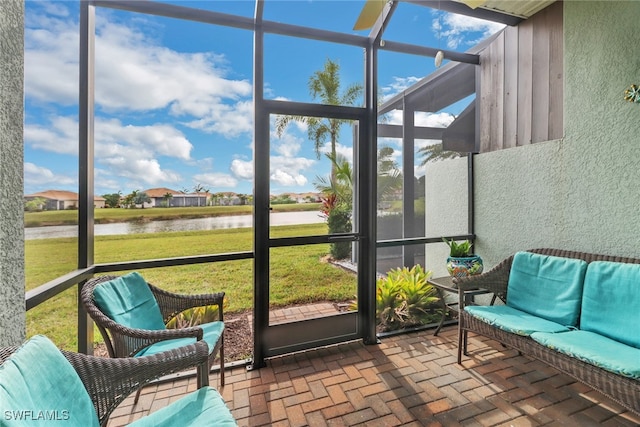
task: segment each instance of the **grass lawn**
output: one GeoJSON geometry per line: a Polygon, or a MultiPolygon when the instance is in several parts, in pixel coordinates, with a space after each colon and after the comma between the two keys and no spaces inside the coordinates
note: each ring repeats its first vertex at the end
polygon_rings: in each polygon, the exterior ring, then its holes
{"type": "MultiPolygon", "coordinates": [[[[328,244],[273,249],[271,254],[270,289],[270,302],[273,307],[326,300],[343,301],[352,299],[356,292],[356,276],[319,260],[329,252],[328,244]]],[[[251,250],[253,242],[252,229],[238,229],[104,236],[97,236],[95,246],[95,261],[100,263],[251,250]]],[[[206,264],[148,269],[141,272],[148,281],[168,290],[177,292],[194,293],[225,291],[228,299],[227,313],[251,309],[253,300],[253,259],[206,264]]],[[[75,350],[77,345],[76,328],[77,320],[77,288],[74,287],[39,306],[27,312],[27,336],[41,333],[47,335],[61,348],[75,350]]],[[[77,261],[77,238],[59,238],[55,239],[29,240],[25,242],[27,289],[31,289],[76,269],[77,261]]],[[[326,224],[273,227],[272,236],[278,237],[321,234],[326,233],[326,224]]],[[[95,340],[102,340],[96,329],[95,340]]],[[[117,212],[126,209],[110,209],[117,212]]]]}

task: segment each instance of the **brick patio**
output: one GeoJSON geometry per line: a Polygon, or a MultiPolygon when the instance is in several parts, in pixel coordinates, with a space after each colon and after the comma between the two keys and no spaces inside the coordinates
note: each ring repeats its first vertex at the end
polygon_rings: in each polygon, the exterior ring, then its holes
{"type": "MultiPolygon", "coordinates": [[[[640,426],[640,417],[629,413],[602,395],[545,365],[518,354],[482,337],[470,335],[469,344],[470,357],[465,359],[462,367],[456,364],[457,328],[445,327],[437,338],[427,331],[384,338],[380,345],[368,346],[356,342],[270,359],[265,368],[252,372],[239,365],[227,371],[225,387],[220,391],[240,426],[357,426],[391,426],[402,425],[425,426],[640,426]]],[[[113,413],[109,427],[121,426],[163,406],[196,388],[194,377],[149,386],[144,389],[138,404],[134,406],[132,395],[113,413]]],[[[218,378],[215,372],[211,377],[211,384],[216,387],[218,378]]]]}

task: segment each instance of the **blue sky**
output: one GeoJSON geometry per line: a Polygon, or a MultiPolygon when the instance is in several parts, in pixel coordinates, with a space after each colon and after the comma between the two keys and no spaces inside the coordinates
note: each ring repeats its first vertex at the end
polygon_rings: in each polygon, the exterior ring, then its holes
{"type": "MultiPolygon", "coordinates": [[[[164,187],[191,191],[199,184],[213,193],[227,191],[250,194],[253,186],[252,92],[252,32],[101,8],[97,11],[95,119],[95,193],[100,194],[164,187]]],[[[78,191],[78,1],[26,1],[25,31],[25,194],[53,189],[78,191]]],[[[265,94],[267,98],[312,102],[306,82],[329,58],[340,63],[342,86],[363,82],[363,54],[360,48],[267,34],[265,41],[265,94]]],[[[462,51],[499,29],[499,25],[401,3],[385,35],[385,39],[462,51]]],[[[314,191],[315,177],[329,173],[328,161],[318,159],[303,125],[293,123],[281,137],[271,134],[271,194],[314,191]]],[[[290,1],[266,0],[264,19],[364,35],[351,30],[364,2],[359,0],[333,1],[308,0],[290,1]]],[[[381,52],[379,68],[379,88],[384,98],[398,93],[434,70],[433,59],[381,52]]],[[[174,1],[170,3],[251,17],[254,11],[254,1],[239,0],[231,1],[174,1]]],[[[457,110],[416,116],[417,124],[445,126],[457,110]]],[[[350,158],[352,149],[349,133],[345,128],[338,151],[350,158]]],[[[398,149],[400,141],[379,141],[398,149]]],[[[391,114],[390,121],[399,123],[399,115],[391,114]]]]}

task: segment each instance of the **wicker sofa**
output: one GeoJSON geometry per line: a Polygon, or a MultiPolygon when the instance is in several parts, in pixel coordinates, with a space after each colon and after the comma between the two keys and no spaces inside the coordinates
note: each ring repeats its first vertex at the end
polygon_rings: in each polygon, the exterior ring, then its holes
{"type": "Polygon", "coordinates": [[[553,249],[534,249],[511,256],[486,273],[454,280],[459,289],[460,306],[458,363],[462,363],[462,354],[467,355],[467,336],[470,331],[488,337],[541,361],[601,392],[631,411],[640,414],[640,267],[640,259],[625,258],[553,249]],[[464,290],[486,288],[503,301],[506,305],[489,306],[465,305],[464,290]]]}

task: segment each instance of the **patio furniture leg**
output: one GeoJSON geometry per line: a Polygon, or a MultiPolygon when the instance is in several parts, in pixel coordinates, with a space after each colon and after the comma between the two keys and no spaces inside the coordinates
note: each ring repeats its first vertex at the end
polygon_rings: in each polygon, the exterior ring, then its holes
{"type": "Polygon", "coordinates": [[[468,332],[466,329],[463,334],[463,354],[466,356],[468,356],[467,348],[468,338],[468,332]]]}
{"type": "Polygon", "coordinates": [[[463,333],[462,329],[459,323],[458,336],[458,354],[457,363],[461,365],[462,353],[463,337],[463,333]]]}
{"type": "Polygon", "coordinates": [[[210,369],[208,360],[207,362],[206,360],[203,364],[197,367],[197,385],[198,389],[209,385],[209,371],[210,369]]]}
{"type": "Polygon", "coordinates": [[[221,337],[220,356],[220,377],[219,381],[220,385],[219,386],[220,388],[224,387],[225,383],[225,379],[224,358],[224,337],[221,337]]]}
{"type": "Polygon", "coordinates": [[[141,392],[142,388],[139,388],[136,392],[136,394],[134,398],[134,405],[136,405],[139,399],[141,392]]]}
{"type": "Polygon", "coordinates": [[[433,335],[437,336],[443,325],[446,317],[447,311],[447,307],[443,293],[441,289],[437,287],[436,286],[436,290],[440,299],[442,306],[442,310],[443,310],[441,318],[439,323],[433,335]]]}
{"type": "Polygon", "coordinates": [[[466,357],[467,355],[467,344],[468,332],[467,330],[463,330],[459,322],[458,339],[458,359],[457,364],[461,364],[463,353],[466,357]]]}

